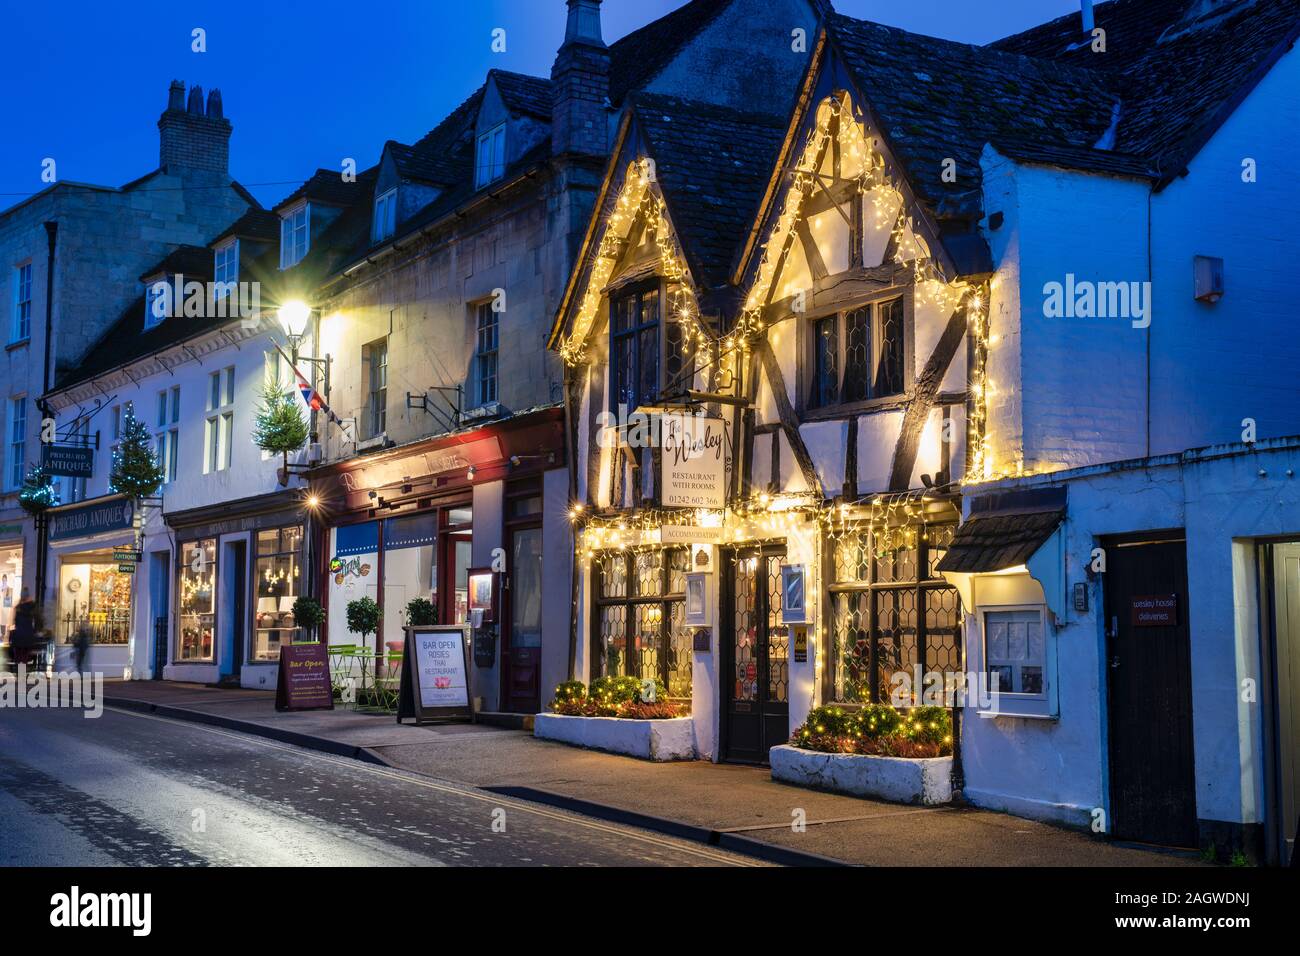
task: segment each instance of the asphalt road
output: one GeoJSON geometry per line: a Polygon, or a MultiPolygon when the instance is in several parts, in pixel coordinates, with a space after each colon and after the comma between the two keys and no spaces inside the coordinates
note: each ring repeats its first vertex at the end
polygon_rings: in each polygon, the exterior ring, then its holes
{"type": "Polygon", "coordinates": [[[696,844],[514,800],[464,786],[320,754],[219,729],[108,709],[98,719],[86,719],[76,710],[0,710],[0,866],[231,866],[254,865],[691,866],[752,865],[753,861],[696,844]]]}

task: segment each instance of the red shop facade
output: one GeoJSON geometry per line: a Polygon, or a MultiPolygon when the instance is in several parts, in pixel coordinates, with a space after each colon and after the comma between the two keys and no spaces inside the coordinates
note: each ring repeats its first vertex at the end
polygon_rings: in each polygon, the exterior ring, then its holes
{"type": "Polygon", "coordinates": [[[546,408],[466,430],[378,451],[318,468],[310,474],[310,492],[317,502],[318,594],[328,616],[324,631],[330,644],[363,645],[369,652],[401,649],[409,604],[420,599],[432,603],[438,624],[470,624],[468,582],[471,569],[495,569],[501,573],[496,621],[479,627],[476,656],[470,667],[471,694],[480,710],[535,713],[548,703],[555,686],[568,677],[573,549],[568,514],[568,475],[565,462],[563,409],[546,408]],[[377,634],[363,635],[348,630],[347,604],[365,596],[377,602],[382,613],[377,634]]]}

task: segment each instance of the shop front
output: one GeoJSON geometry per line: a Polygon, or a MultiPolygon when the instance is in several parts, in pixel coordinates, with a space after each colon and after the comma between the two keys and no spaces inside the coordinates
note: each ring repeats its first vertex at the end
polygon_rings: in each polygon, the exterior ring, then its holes
{"type": "Polygon", "coordinates": [[[49,510],[46,514],[51,565],[47,588],[53,592],[44,604],[45,624],[53,633],[53,666],[56,671],[75,669],[74,646],[79,633],[89,632],[90,646],[86,669],[112,677],[131,676],[133,626],[137,613],[135,506],[131,500],[116,494],[49,510]]]}
{"type": "MultiPolygon", "coordinates": [[[[306,638],[294,619],[294,601],[307,593],[309,549],[313,525],[312,510],[303,493],[295,489],[247,500],[168,514],[165,519],[175,538],[174,615],[165,604],[155,604],[155,623],[166,659],[161,674],[168,679],[234,684],[267,690],[276,686],[280,647],[306,638]]],[[[151,556],[160,574],[166,574],[168,553],[161,549],[151,556]]]]}
{"type": "Polygon", "coordinates": [[[770,748],[786,743],[814,705],[837,704],[851,709],[866,704],[919,700],[925,675],[962,671],[961,606],[958,592],[936,570],[956,529],[958,511],[952,499],[908,494],[829,504],[806,495],[762,496],[720,510],[636,509],[580,517],[578,541],[581,576],[580,625],[588,639],[574,676],[583,681],[622,675],[663,681],[670,699],[692,714],[697,754],[703,759],[765,764],[770,748]]]}
{"type": "Polygon", "coordinates": [[[470,686],[480,710],[533,713],[567,675],[569,654],[569,608],[572,538],[567,513],[567,472],[564,467],[563,414],[559,408],[549,408],[462,432],[421,441],[321,467],[311,475],[311,490],[323,522],[319,591],[327,616],[326,631],[330,645],[356,648],[361,655],[377,655],[379,669],[399,667],[407,621],[467,626],[474,633],[475,657],[470,686]],[[471,609],[471,572],[493,575],[496,606],[477,614],[471,609]],[[357,609],[368,607],[366,599],[378,610],[378,624],[368,631],[357,609]]]}
{"type": "Polygon", "coordinates": [[[23,586],[24,556],[25,552],[24,525],[20,523],[0,523],[0,644],[7,641],[9,632],[14,622],[14,611],[21,598],[23,586]]]}

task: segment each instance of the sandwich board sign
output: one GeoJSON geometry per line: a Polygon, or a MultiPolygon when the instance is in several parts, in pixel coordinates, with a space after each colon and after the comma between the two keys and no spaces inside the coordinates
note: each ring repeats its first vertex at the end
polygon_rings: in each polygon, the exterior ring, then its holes
{"type": "Polygon", "coordinates": [[[334,708],[327,643],[320,642],[310,643],[289,643],[281,645],[275,704],[276,711],[290,711],[334,708]]]}
{"type": "Polygon", "coordinates": [[[468,683],[469,644],[466,628],[458,625],[406,627],[405,651],[402,669],[397,720],[399,724],[409,717],[418,723],[428,719],[451,717],[472,717],[468,683]]]}

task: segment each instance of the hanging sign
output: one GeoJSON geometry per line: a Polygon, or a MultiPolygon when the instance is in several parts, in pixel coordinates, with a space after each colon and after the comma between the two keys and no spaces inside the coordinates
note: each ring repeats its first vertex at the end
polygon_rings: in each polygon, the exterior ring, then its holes
{"type": "Polygon", "coordinates": [[[277,711],[334,709],[327,643],[323,642],[283,644],[280,649],[279,670],[276,691],[275,707],[277,711]]]}
{"type": "Polygon", "coordinates": [[[51,542],[65,539],[91,535],[103,532],[128,529],[132,527],[134,512],[132,501],[124,496],[114,496],[110,498],[95,500],[64,509],[53,509],[48,512],[48,538],[51,542]]]}
{"type": "Polygon", "coordinates": [[[417,722],[436,717],[472,717],[468,683],[468,643],[465,627],[453,625],[406,627],[406,642],[402,668],[397,722],[401,723],[409,717],[417,722]]]}
{"type": "Polygon", "coordinates": [[[661,500],[664,507],[723,509],[726,502],[727,442],[726,422],[722,419],[686,414],[664,414],[661,424],[661,500]]]}
{"type": "Polygon", "coordinates": [[[796,663],[806,663],[808,658],[808,627],[805,625],[797,625],[793,627],[793,658],[796,663]]]}
{"type": "Polygon", "coordinates": [[[1134,627],[1157,626],[1176,626],[1178,622],[1178,599],[1176,594],[1133,596],[1131,600],[1131,622],[1134,627]]]}
{"type": "Polygon", "coordinates": [[[61,476],[77,478],[90,478],[93,474],[95,451],[93,447],[81,445],[61,445],[53,443],[47,443],[41,445],[41,466],[45,473],[52,476],[61,476]]]}

